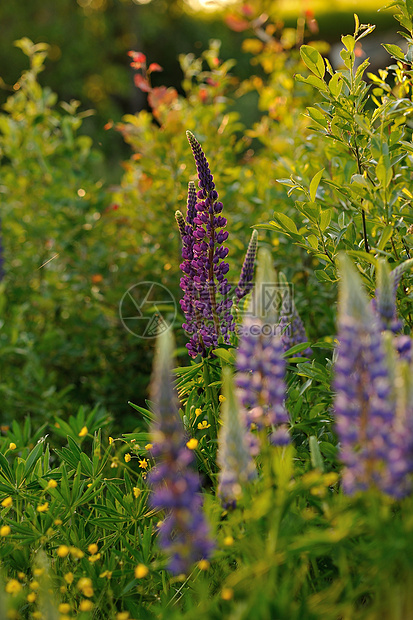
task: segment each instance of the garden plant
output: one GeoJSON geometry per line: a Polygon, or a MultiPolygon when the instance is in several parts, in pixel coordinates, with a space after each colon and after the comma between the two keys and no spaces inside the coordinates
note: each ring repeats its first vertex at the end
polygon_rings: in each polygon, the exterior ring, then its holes
{"type": "Polygon", "coordinates": [[[0,277],[0,618],[58,620],[249,619],[264,620],[404,620],[413,617],[413,207],[413,1],[395,0],[390,7],[401,26],[400,44],[385,44],[390,66],[372,74],[362,44],[375,27],[355,19],[354,33],[342,36],[341,66],[332,68],[324,42],[314,40],[314,22],[299,20],[296,31],[268,21],[247,4],[228,22],[249,32],[243,47],[257,73],[240,82],[232,73],[234,62],[220,59],[220,42],[214,39],[200,57],[181,55],[182,93],[169,86],[152,86],[152,76],[163,69],[139,51],[129,52],[136,86],[148,99],[148,109],[126,117],[108,131],[118,130],[133,150],[117,188],[94,176],[102,155],[80,131],[85,114],[77,101],[58,105],[54,94],[39,82],[48,46],[22,38],[17,44],[30,61],[0,115],[1,212],[0,277]],[[148,309],[157,326],[152,339],[125,329],[119,302],[140,281],[165,286],[177,303],[148,309]],[[244,103],[253,100],[260,115],[248,126],[244,103]]]}

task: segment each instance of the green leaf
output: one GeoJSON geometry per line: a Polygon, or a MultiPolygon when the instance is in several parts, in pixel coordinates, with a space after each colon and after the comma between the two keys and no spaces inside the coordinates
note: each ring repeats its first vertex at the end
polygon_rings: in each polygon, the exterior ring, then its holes
{"type": "Polygon", "coordinates": [[[274,216],[275,218],[279,223],[283,229],[295,234],[299,234],[296,226],[294,222],[291,218],[286,215],[282,213],[275,213],[274,216]]]}
{"type": "Polygon", "coordinates": [[[340,94],[342,89],[343,83],[342,76],[340,72],[336,72],[330,80],[328,84],[328,87],[331,93],[334,97],[338,97],[340,94]]]}
{"type": "Polygon", "coordinates": [[[331,209],[326,209],[320,213],[320,223],[319,223],[321,231],[324,232],[328,227],[330,223],[332,216],[333,210],[331,209]]]}
{"type": "Polygon", "coordinates": [[[307,240],[312,249],[318,250],[318,240],[316,236],[317,235],[311,234],[307,237],[307,240]]]}
{"type": "Polygon", "coordinates": [[[324,169],[323,167],[319,172],[316,173],[310,183],[309,192],[310,194],[311,202],[314,202],[315,200],[317,189],[319,185],[324,169]]]}
{"type": "Polygon", "coordinates": [[[391,44],[382,44],[382,45],[391,56],[397,60],[399,60],[403,62],[405,61],[405,56],[402,50],[399,46],[391,44]]]}
{"type": "Polygon", "coordinates": [[[128,404],[133,408],[142,414],[145,419],[150,422],[154,420],[155,419],[153,413],[148,410],[141,407],[132,403],[133,402],[128,401],[128,404]]]}
{"type": "Polygon", "coordinates": [[[233,350],[231,350],[223,348],[218,348],[213,350],[213,353],[219,358],[228,364],[233,365],[235,365],[236,360],[235,357],[233,350]]]}
{"type": "Polygon", "coordinates": [[[314,48],[310,46],[306,45],[302,45],[300,49],[301,58],[308,68],[318,77],[322,79],[325,74],[325,64],[323,59],[320,53],[314,48]]]}
{"type": "Polygon", "coordinates": [[[341,37],[342,42],[343,44],[349,52],[353,52],[355,45],[355,38],[351,35],[346,35],[341,37]]]}
{"type": "Polygon", "coordinates": [[[326,91],[327,90],[327,86],[325,82],[321,79],[315,75],[311,75],[305,78],[299,74],[296,74],[295,79],[296,77],[296,80],[303,83],[308,84],[322,91],[326,91]]]}
{"type": "Polygon", "coordinates": [[[376,168],[376,175],[380,183],[384,188],[388,187],[392,179],[393,175],[393,171],[388,157],[381,156],[378,161],[376,168]]]}
{"type": "Polygon", "coordinates": [[[314,436],[310,436],[309,441],[310,452],[311,458],[311,463],[314,469],[318,469],[322,472],[324,472],[324,465],[317,438],[314,436]]]}
{"type": "Polygon", "coordinates": [[[387,225],[383,230],[380,240],[380,241],[377,247],[380,250],[384,250],[385,246],[391,237],[393,233],[393,228],[391,225],[387,225]]]}

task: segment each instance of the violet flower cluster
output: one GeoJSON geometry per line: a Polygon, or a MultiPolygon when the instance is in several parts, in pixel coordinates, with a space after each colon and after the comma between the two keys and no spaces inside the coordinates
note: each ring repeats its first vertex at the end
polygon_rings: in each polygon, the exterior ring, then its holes
{"type": "Polygon", "coordinates": [[[403,324],[397,315],[396,302],[397,291],[404,273],[413,266],[413,259],[408,260],[400,264],[391,272],[386,260],[379,258],[377,270],[377,283],[375,297],[372,301],[372,307],[380,322],[381,329],[391,331],[396,334],[402,330],[403,324]]]}
{"type": "MultiPolygon", "coordinates": [[[[279,325],[283,347],[285,352],[289,350],[293,346],[307,342],[308,340],[304,324],[297,310],[291,294],[290,288],[284,275],[280,273],[279,278],[282,291],[282,296],[281,309],[279,321],[279,325]]],[[[308,357],[312,355],[312,349],[308,346],[301,354],[308,357]]]]}
{"type": "Polygon", "coordinates": [[[218,449],[218,463],[220,467],[218,494],[225,509],[234,508],[241,495],[245,485],[256,477],[256,470],[254,462],[251,456],[249,435],[244,412],[239,406],[236,398],[231,371],[227,366],[223,371],[223,394],[225,398],[222,407],[222,426],[219,434],[218,449]]]}
{"type": "Polygon", "coordinates": [[[406,493],[406,474],[412,470],[413,460],[413,435],[411,422],[404,426],[404,432],[400,432],[396,415],[396,404],[394,384],[383,344],[379,322],[372,311],[358,275],[347,257],[343,255],[340,260],[342,278],[340,291],[338,325],[338,346],[334,385],[336,393],[334,404],[336,416],[336,428],[340,443],[340,457],[345,466],[343,474],[343,488],[346,493],[353,493],[374,486],[395,497],[400,497],[406,493]]]}
{"type": "Polygon", "coordinates": [[[253,287],[254,265],[257,252],[258,238],[258,233],[255,229],[252,233],[243,264],[239,282],[235,290],[235,295],[238,301],[238,302],[251,291],[253,287]]]}
{"type": "Polygon", "coordinates": [[[187,346],[190,357],[195,357],[200,353],[205,356],[209,347],[218,345],[219,336],[223,336],[224,342],[229,344],[229,335],[236,327],[231,313],[232,301],[228,296],[231,287],[226,277],[230,267],[224,260],[228,254],[228,249],[223,245],[229,235],[224,229],[228,221],[221,214],[224,205],[219,200],[209,165],[200,145],[191,132],[187,131],[187,135],[194,157],[197,169],[199,190],[196,194],[193,184],[189,187],[185,231],[182,252],[183,261],[180,266],[183,273],[180,284],[184,294],[180,302],[186,320],[183,327],[191,337],[187,346]]]}
{"type": "Polygon", "coordinates": [[[283,357],[284,349],[279,334],[279,329],[272,307],[267,307],[267,299],[268,287],[273,283],[276,287],[276,279],[272,264],[271,254],[262,247],[259,253],[257,281],[254,291],[251,307],[255,309],[255,313],[251,312],[244,318],[241,338],[237,355],[237,371],[236,382],[241,403],[246,412],[247,422],[250,427],[254,424],[258,428],[272,428],[271,442],[278,445],[285,445],[291,442],[287,426],[289,419],[285,406],[286,390],[285,379],[285,361],[283,357]]]}
{"type": "Polygon", "coordinates": [[[153,443],[152,454],[156,461],[156,465],[148,475],[148,481],[154,490],[149,501],[152,508],[166,511],[166,515],[159,528],[159,545],[169,556],[168,569],[175,574],[187,573],[194,562],[208,558],[212,552],[213,544],[209,537],[208,527],[202,511],[202,499],[198,474],[193,468],[195,458],[192,451],[187,447],[183,426],[179,414],[177,398],[173,387],[171,374],[172,366],[173,341],[168,331],[159,336],[151,388],[151,399],[155,404],[155,421],[152,429],[153,443]]]}

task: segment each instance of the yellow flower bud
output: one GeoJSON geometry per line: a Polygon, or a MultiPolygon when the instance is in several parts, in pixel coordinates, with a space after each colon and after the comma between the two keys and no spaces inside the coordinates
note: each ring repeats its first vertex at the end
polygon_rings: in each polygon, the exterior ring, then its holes
{"type": "Polygon", "coordinates": [[[148,575],[149,571],[148,567],[142,564],[139,564],[135,569],[134,573],[136,578],[138,579],[146,577],[148,575]]]}

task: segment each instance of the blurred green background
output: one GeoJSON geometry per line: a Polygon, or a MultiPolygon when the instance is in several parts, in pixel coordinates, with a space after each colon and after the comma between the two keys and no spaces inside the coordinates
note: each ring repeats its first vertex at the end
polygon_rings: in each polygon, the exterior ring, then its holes
{"type": "MultiPolygon", "coordinates": [[[[383,41],[392,42],[379,32],[397,30],[390,12],[377,12],[378,2],[365,2],[358,8],[354,2],[279,2],[272,0],[208,4],[209,9],[181,0],[32,0],[28,3],[1,3],[0,8],[2,35],[0,42],[1,110],[0,115],[0,210],[5,277],[0,284],[0,422],[23,417],[28,413],[42,421],[76,412],[79,406],[101,404],[123,425],[134,426],[137,420],[127,401],[144,404],[149,381],[154,341],[141,341],[125,330],[119,318],[119,302],[129,287],[145,279],[163,283],[179,300],[180,242],[173,217],[176,208],[185,208],[187,182],[196,172],[184,132],[189,128],[201,141],[229,215],[231,276],[236,283],[252,226],[270,220],[275,209],[293,211],[294,201],[276,180],[297,171],[310,179],[318,153],[324,152],[324,146],[308,136],[304,111],[318,96],[312,88],[295,82],[293,74],[307,71],[299,56],[300,42],[313,43],[326,55],[342,34],[353,33],[355,9],[363,23],[376,23],[380,39],[364,39],[374,61],[383,41]],[[150,63],[159,63],[164,71],[151,73],[153,88],[150,98],[135,86],[128,50],[143,51],[150,63]]],[[[296,286],[296,302],[312,338],[334,334],[333,305],[335,290],[323,288],[313,275],[316,265],[308,253],[279,236],[263,230],[259,240],[273,247],[277,270],[281,268],[296,286]]],[[[188,364],[180,314],[174,324],[182,364],[188,364]]]]}
{"type": "Polygon", "coordinates": [[[299,16],[311,11],[317,22],[319,30],[317,38],[332,43],[339,41],[341,33],[353,31],[353,12],[357,11],[362,23],[376,23],[377,32],[392,28],[394,23],[389,12],[378,13],[377,9],[384,4],[378,0],[368,0],[361,3],[350,0],[257,0],[247,3],[218,0],[35,0],[27,2],[2,2],[0,8],[0,20],[2,36],[0,40],[0,76],[3,81],[0,102],[4,102],[17,77],[25,67],[25,58],[12,44],[16,40],[26,36],[36,43],[45,42],[49,44],[48,61],[40,80],[58,94],[59,99],[66,101],[74,98],[82,102],[82,109],[91,108],[97,112],[84,121],[83,131],[92,136],[105,152],[105,175],[112,181],[119,180],[122,172],[118,159],[129,154],[120,136],[102,129],[109,119],[119,121],[124,113],[133,113],[146,106],[146,97],[133,86],[133,72],[130,68],[127,53],[131,49],[143,51],[151,62],[158,62],[164,69],[164,73],[153,75],[153,85],[164,84],[180,88],[182,74],[178,61],[178,54],[197,53],[207,48],[209,39],[216,38],[222,41],[222,57],[237,59],[236,73],[240,79],[245,79],[251,71],[248,57],[240,51],[247,34],[229,29],[222,16],[245,6],[266,14],[276,23],[284,21],[286,26],[295,27],[299,16]]]}

